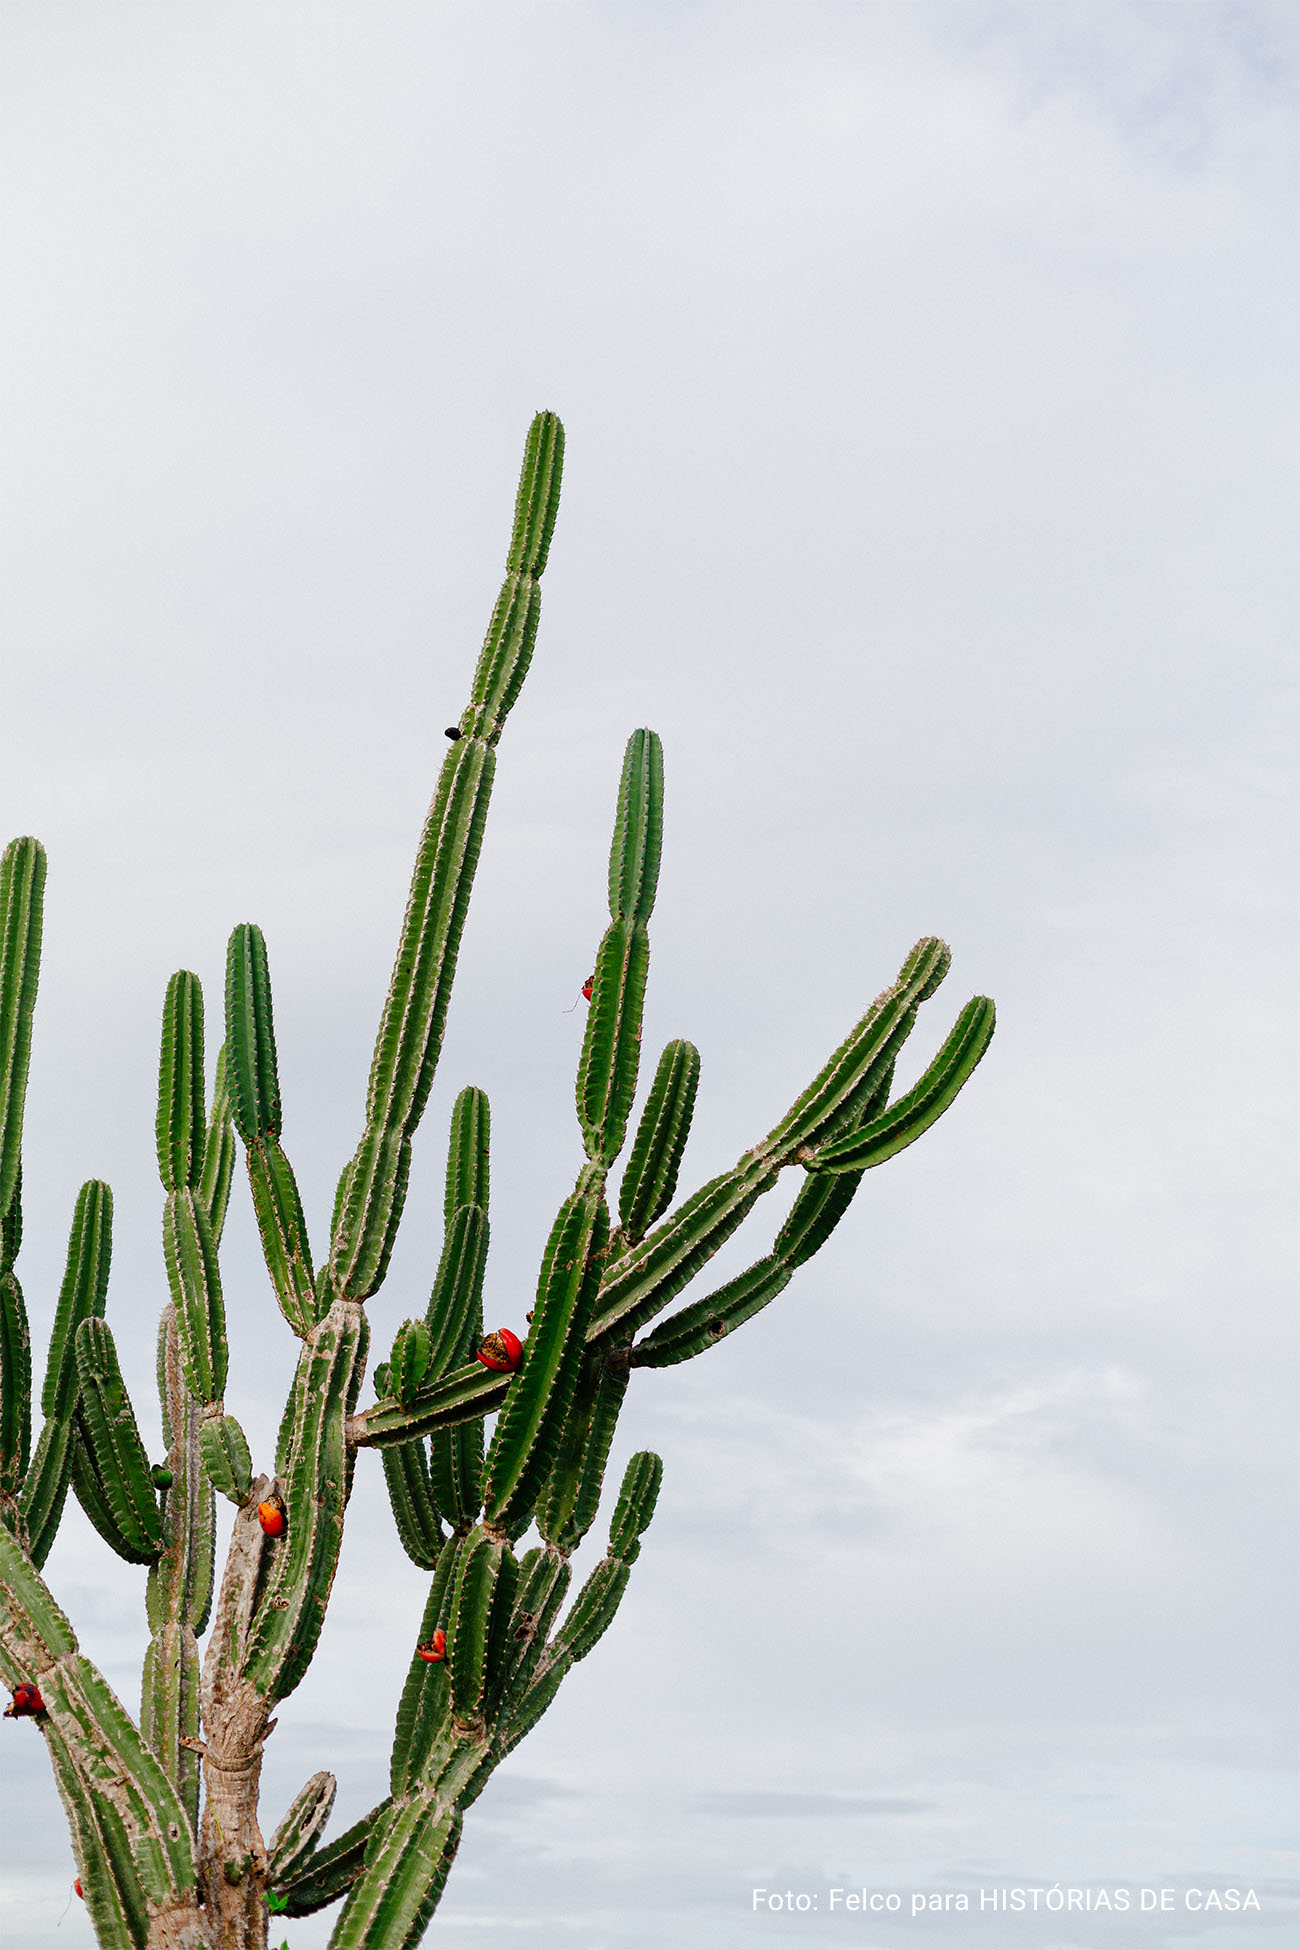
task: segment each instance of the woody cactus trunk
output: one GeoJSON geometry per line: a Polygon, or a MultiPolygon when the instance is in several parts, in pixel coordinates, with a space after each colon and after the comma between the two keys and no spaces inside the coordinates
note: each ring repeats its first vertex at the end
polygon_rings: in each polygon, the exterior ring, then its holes
{"type": "Polygon", "coordinates": [[[989,1043],[993,1003],[973,999],[918,1083],[890,1101],[895,1061],[921,1006],[948,972],[946,944],[924,938],[788,1112],[734,1167],[674,1203],[700,1071],[696,1047],[676,1039],[660,1055],[619,1183],[615,1223],[606,1190],[634,1109],[664,794],[660,742],[651,730],[633,732],[624,759],[609,868],[609,924],[597,948],[576,1090],[582,1163],[548,1237],[525,1337],[484,1331],[481,1294],[489,1236],[489,1109],[481,1090],[463,1089],[451,1110],[443,1247],[425,1316],[399,1326],[370,1407],[358,1408],[370,1336],[368,1304],[382,1285],[407,1192],[411,1144],[431,1090],[504,724],[528,672],[559,494],[564,436],[558,419],[539,413],[528,435],[504,582],[424,828],[370,1074],[363,1135],[339,1180],[325,1258],[314,1258],[294,1173],[283,1147],[267,950],[257,926],[237,926],[228,942],[224,1040],[206,1096],[203,993],[192,972],[175,973],[165,995],[156,1128],[169,1300],[159,1324],[157,1370],[166,1458],[151,1467],[105,1317],[113,1205],[108,1184],[91,1180],[78,1194],[33,1441],[28,1323],[14,1267],[21,1239],[21,1130],[41,934],[45,856],[35,839],[16,839],[4,853],[0,906],[0,1676],[48,1748],[90,1917],[106,1950],[240,1950],[265,1944],[269,1918],[342,1905],[331,1942],[341,1950],[392,1950],[419,1942],[440,1897],[468,1808],[612,1622],[654,1508],[662,1467],[652,1452],[633,1456],[614,1504],[606,1553],[570,1601],[570,1557],[596,1520],[607,1457],[631,1376],[704,1355],[772,1301],[841,1221],[863,1175],[917,1139],[950,1105],[989,1043]],[[274,1712],[307,1672],[326,1617],[357,1455],[376,1450],[402,1545],[431,1579],[394,1728],[390,1795],[344,1834],[325,1840],[335,1779],[315,1773],[264,1840],[257,1798],[262,1749],[274,1712]],[[219,1252],[236,1151],[242,1149],[274,1298],[300,1345],[271,1469],[259,1474],[224,1396],[228,1355],[219,1252]],[[135,1719],[89,1660],[41,1574],[70,1489],[109,1547],[144,1572],[149,1642],[135,1719]],[[667,1311],[789,1166],[800,1186],[767,1254],[720,1288],[667,1311]],[[215,1495],[235,1505],[232,1534],[214,1606],[215,1495]]]}

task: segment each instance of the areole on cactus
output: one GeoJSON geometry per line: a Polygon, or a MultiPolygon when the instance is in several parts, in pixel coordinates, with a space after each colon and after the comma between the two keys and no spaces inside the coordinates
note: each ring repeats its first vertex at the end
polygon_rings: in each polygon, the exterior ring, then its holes
{"type": "Polygon", "coordinates": [[[920,1010],[949,969],[945,943],[924,938],[784,1117],[730,1169],[675,1203],[699,1076],[699,1052],[679,1038],[660,1055],[610,1211],[607,1178],[624,1150],[637,1094],[642,1015],[662,832],[663,759],[655,733],[635,730],[625,753],[608,873],[610,922],[597,949],[576,1084],[583,1159],[546,1242],[526,1337],[484,1329],[481,1295],[489,1237],[489,1108],[481,1090],[463,1089],[451,1109],[442,1250],[424,1317],[401,1324],[369,1407],[359,1407],[370,1334],[367,1305],[383,1282],[406,1198],[412,1141],[431,1091],[495,770],[497,744],[531,662],[559,493],[564,435],[554,414],[540,413],[528,435],[504,582],[425,825],[372,1064],[362,1136],[340,1178],[324,1257],[314,1257],[295,1176],[284,1150],[268,955],[258,927],[235,927],[226,959],[224,1036],[208,1098],[203,998],[197,975],[179,970],[165,995],[156,1129],[169,1300],[158,1330],[158,1380],[167,1458],[149,1465],[105,1318],[113,1220],[109,1186],[91,1180],[77,1198],[33,1443],[31,1345],[15,1263],[21,1241],[21,1133],[40,949],[45,854],[33,838],[13,841],[0,869],[0,1674],[13,1696],[5,1718],[32,1718],[48,1746],[89,1916],[107,1950],[264,1950],[269,1915],[303,1916],[339,1902],[336,1950],[394,1950],[419,1942],[437,1905],[469,1806],[612,1622],[655,1507],[662,1466],[648,1450],[631,1458],[614,1506],[606,1552],[570,1601],[571,1558],[597,1518],[608,1456],[632,1373],[698,1357],[772,1301],[844,1216],[864,1172],[911,1144],[947,1109],[987,1048],[995,1016],[987,998],[971,1001],[919,1082],[891,1102],[894,1064],[920,1010]],[[265,1842],[257,1811],[260,1755],[273,1712],[307,1672],[323,1624],[358,1453],[378,1448],[401,1544],[431,1579],[397,1715],[387,1797],[329,1842],[334,1776],[313,1774],[265,1842]],[[273,1295],[300,1346],[274,1458],[261,1474],[223,1394],[229,1360],[219,1256],[235,1156],[241,1147],[273,1295]],[[132,1718],[88,1659],[41,1575],[70,1487],[107,1544],[146,1573],[147,1650],[139,1718],[132,1718]],[[801,1184],[768,1253],[720,1287],[667,1312],[789,1166],[801,1184]],[[230,1546],[216,1590],[213,1513],[218,1492],[236,1506],[230,1546]]]}

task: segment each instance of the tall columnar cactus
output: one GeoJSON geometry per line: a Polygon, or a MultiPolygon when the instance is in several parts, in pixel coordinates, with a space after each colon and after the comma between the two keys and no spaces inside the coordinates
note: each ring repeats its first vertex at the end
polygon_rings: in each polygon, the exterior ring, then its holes
{"type": "Polygon", "coordinates": [[[949,1107],[993,1033],[993,1003],[972,1000],[917,1085],[890,1101],[895,1061],[922,1005],[948,972],[945,943],[923,939],[789,1112],[729,1170],[674,1204],[700,1071],[694,1045],[672,1040],[660,1056],[619,1182],[616,1221],[606,1198],[635,1104],[664,795],[660,740],[637,729],[625,754],[609,868],[609,924],[598,946],[575,1094],[583,1160],[546,1241],[526,1339],[483,1334],[482,1285],[489,1238],[489,1106],[481,1090],[463,1089],[452,1108],[442,1249],[425,1316],[399,1325],[370,1406],[358,1409],[370,1334],[367,1305],[382,1284],[406,1197],[412,1141],[433,1082],[502,731],[533,652],[561,473],[563,429],[543,412],[528,436],[504,583],[426,821],[371,1069],[363,1134],[339,1181],[327,1252],[315,1261],[282,1127],[267,947],[257,926],[235,927],[226,962],[224,1040],[205,1107],[204,1004],[198,977],[179,970],[165,994],[156,1128],[169,1299],[159,1327],[157,1368],[166,1461],[150,1468],[106,1319],[113,1205],[108,1185],[91,1180],[77,1198],[33,1443],[28,1323],[14,1265],[21,1239],[21,1129],[41,935],[44,853],[32,838],[12,842],[0,873],[0,1676],[47,1743],[97,1938],[112,1950],[238,1950],[265,1944],[268,1914],[302,1915],[342,1901],[332,1943],[342,1950],[393,1950],[418,1942],[437,1904],[469,1806],[612,1622],[660,1489],[660,1459],[642,1451],[626,1466],[602,1559],[570,1598],[570,1558],[597,1518],[607,1458],[632,1374],[699,1356],[773,1300],[842,1219],[863,1174],[917,1139],[949,1107]],[[431,1579],[396,1720],[388,1797],[340,1837],[324,1840],[335,1782],[315,1773],[264,1842],[257,1812],[261,1751],[273,1711],[307,1672],[325,1618],[358,1451],[379,1450],[401,1545],[431,1579]],[[260,1474],[224,1398],[228,1348],[218,1257],[235,1153],[241,1145],[274,1299],[300,1345],[272,1467],[260,1474]],[[145,1567],[149,1644],[137,1722],[90,1664],[40,1574],[71,1487],[103,1539],[127,1562],[145,1567]],[[668,1310],[788,1166],[801,1184],[768,1252],[718,1289],[668,1310]],[[233,1531],[214,1611],[214,1494],[235,1505],[233,1531]]]}

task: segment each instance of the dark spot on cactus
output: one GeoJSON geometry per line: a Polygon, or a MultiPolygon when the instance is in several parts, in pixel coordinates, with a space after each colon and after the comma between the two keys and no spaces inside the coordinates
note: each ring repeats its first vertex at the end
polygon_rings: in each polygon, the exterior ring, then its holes
{"type": "Polygon", "coordinates": [[[725,1323],[719,1318],[715,1317],[707,1323],[707,1331],[713,1338],[720,1338],[725,1332],[725,1323]]]}
{"type": "Polygon", "coordinates": [[[533,1614],[525,1613],[521,1617],[521,1621],[513,1635],[516,1641],[523,1641],[532,1636],[535,1630],[536,1620],[533,1614]]]}
{"type": "Polygon", "coordinates": [[[459,726],[450,726],[445,729],[445,735],[451,742],[457,742],[460,738],[462,734],[459,726]]]}

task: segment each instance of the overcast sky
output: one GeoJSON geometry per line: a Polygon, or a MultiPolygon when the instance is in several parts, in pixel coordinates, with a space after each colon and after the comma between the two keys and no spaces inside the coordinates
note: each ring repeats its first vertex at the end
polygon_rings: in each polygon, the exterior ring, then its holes
{"type": "MultiPolygon", "coordinates": [[[[952,942],[953,972],[908,1047],[911,1080],[971,993],[997,997],[998,1036],[959,1104],[926,1140],[869,1177],[833,1242],[745,1332],[692,1364],[635,1378],[615,1453],[659,1449],[665,1490],[618,1622],[474,1809],[431,1942],[581,1950],[1011,1942],[974,1892],[1011,1885],[1175,1888],[1175,1913],[1018,1917],[1013,1941],[1042,1947],[1282,1944],[1294,1926],[1293,947],[1295,12],[1281,0],[659,0],[162,6],[1,0],[5,725],[0,834],[37,833],[49,848],[46,954],[28,1104],[24,1278],[40,1364],[79,1182],[108,1177],[118,1204],[110,1319],[153,1442],[152,1333],[165,1293],[152,1122],[161,995],[174,967],[201,973],[215,1050],[227,931],[256,919],[271,951],[289,1149],[318,1242],[350,1150],[417,832],[500,578],[522,438],[538,406],[565,419],[569,455],[534,667],[508,729],[442,1068],[418,1146],[407,1225],[373,1315],[379,1351],[425,1300],[437,1249],[446,1114],[466,1081],[489,1090],[495,1137],[489,1321],[521,1327],[547,1226],[580,1161],[571,1091],[621,752],[634,725],[664,737],[668,804],[645,1048],[690,1035],[704,1063],[686,1190],[761,1137],[925,931],[952,942]],[[902,1893],[893,1919],[827,1914],[832,1886],[902,1893]],[[1187,1913],[1185,1890],[1254,1888],[1258,1914],[1187,1913]],[[753,1913],[754,1887],[817,1894],[816,1914],[753,1913]],[[911,1893],[966,1893],[973,1913],[911,1918],[911,1893]]],[[[363,1459],[323,1650],[266,1751],[264,1829],[315,1767],[339,1773],[336,1831],[384,1793],[392,1718],[427,1580],[400,1553],[375,1459],[363,1459]]],[[[0,1732],[0,1939],[8,1950],[91,1942],[40,1739],[21,1722],[0,1732]]],[[[266,1285],[242,1183],[226,1231],[234,1410],[266,1467],[295,1350],[266,1285]]],[[[87,1650],[134,1707],[144,1638],[142,1587],[71,1508],[47,1571],[87,1650]]],[[[770,1247],[785,1183],[715,1266],[721,1278],[770,1247]]],[[[324,1945],[329,1917],[288,1927],[291,1950],[324,1945]]]]}

